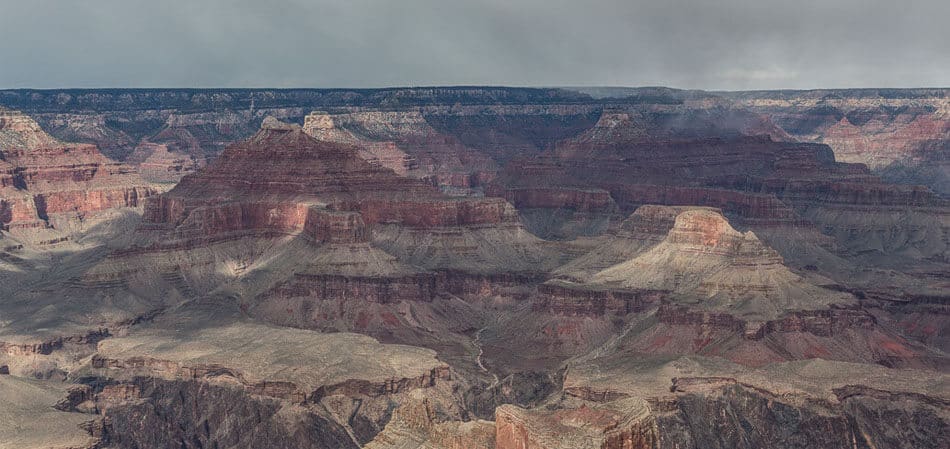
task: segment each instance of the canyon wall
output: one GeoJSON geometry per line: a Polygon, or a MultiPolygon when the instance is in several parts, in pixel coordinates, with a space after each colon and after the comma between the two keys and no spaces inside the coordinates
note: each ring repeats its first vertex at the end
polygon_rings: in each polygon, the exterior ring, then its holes
{"type": "Polygon", "coordinates": [[[155,191],[137,175],[132,167],[112,161],[103,156],[94,145],[63,143],[51,137],[34,121],[22,113],[0,109],[0,225],[5,229],[21,227],[50,227],[49,216],[65,214],[77,216],[112,208],[140,206],[155,191]]]}

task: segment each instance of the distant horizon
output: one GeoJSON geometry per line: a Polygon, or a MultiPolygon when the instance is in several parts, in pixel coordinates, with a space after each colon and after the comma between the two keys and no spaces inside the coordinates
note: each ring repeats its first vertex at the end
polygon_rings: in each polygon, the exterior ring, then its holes
{"type": "Polygon", "coordinates": [[[943,86],[874,86],[852,87],[766,88],[743,89],[689,88],[661,85],[527,85],[505,84],[460,84],[430,85],[393,85],[366,87],[338,86],[326,86],[320,87],[310,86],[278,87],[262,85],[248,86],[204,86],[194,87],[172,86],[146,86],[138,87],[132,86],[112,87],[108,86],[88,87],[0,87],[0,91],[85,91],[108,90],[142,91],[155,90],[231,90],[235,91],[260,90],[282,90],[286,91],[301,90],[368,91],[411,89],[432,89],[436,88],[455,89],[480,88],[542,89],[561,89],[566,90],[589,89],[667,89],[686,92],[706,92],[710,93],[731,92],[800,92],[834,90],[839,91],[907,90],[950,90],[950,84],[943,86]]]}

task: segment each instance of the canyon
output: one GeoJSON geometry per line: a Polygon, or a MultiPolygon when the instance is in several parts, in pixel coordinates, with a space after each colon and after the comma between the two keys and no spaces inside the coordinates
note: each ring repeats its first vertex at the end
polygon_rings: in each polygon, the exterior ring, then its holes
{"type": "Polygon", "coordinates": [[[549,89],[475,87],[375,89],[135,89],[0,91],[0,448],[373,448],[463,449],[650,448],[942,448],[950,438],[950,200],[946,191],[949,100],[946,89],[708,92],[659,88],[549,89]]]}

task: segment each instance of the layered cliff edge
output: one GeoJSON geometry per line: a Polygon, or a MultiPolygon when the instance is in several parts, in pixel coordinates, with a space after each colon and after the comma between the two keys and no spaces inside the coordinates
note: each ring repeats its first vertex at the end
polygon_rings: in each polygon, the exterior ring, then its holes
{"type": "Polygon", "coordinates": [[[880,89],[838,91],[832,90],[773,92],[723,93],[742,106],[767,115],[776,123],[797,139],[828,144],[834,149],[837,159],[844,162],[863,163],[890,181],[911,184],[924,184],[944,196],[950,195],[950,170],[947,164],[948,141],[950,136],[950,100],[945,89],[890,90],[880,89]]]}
{"type": "Polygon", "coordinates": [[[51,137],[33,120],[19,112],[0,110],[0,225],[4,231],[20,231],[28,234],[30,229],[52,229],[54,220],[59,217],[74,218],[108,209],[139,206],[156,191],[138,176],[132,167],[112,161],[103,156],[94,145],[63,143],[51,137]]]}
{"type": "MultiPolygon", "coordinates": [[[[228,142],[244,139],[253,134],[267,115],[302,124],[310,111],[345,110],[400,111],[425,108],[436,113],[433,122],[442,130],[453,129],[468,147],[473,136],[480,140],[495,139],[494,147],[524,150],[538,147],[538,142],[503,127],[517,121],[532,134],[541,135],[550,116],[531,119],[532,111],[551,106],[577,109],[556,127],[578,133],[591,126],[602,109],[620,105],[649,104],[671,106],[687,104],[696,109],[724,108],[748,110],[768,119],[734,124],[746,134],[769,134],[778,141],[789,138],[830,144],[840,161],[865,163],[892,182],[927,185],[946,196],[947,89],[842,89],[799,91],[722,92],[683,91],[665,88],[598,88],[538,89],[491,87],[432,88],[348,89],[88,89],[0,91],[0,104],[28,112],[60,139],[96,144],[113,159],[124,160],[142,140],[171,145],[183,154],[201,160],[218,154],[228,142]],[[508,113],[499,113],[489,128],[484,126],[485,117],[467,118],[449,110],[462,106],[475,111],[508,108],[508,113]]],[[[167,164],[162,169],[176,171],[175,164],[167,164]]],[[[392,152],[394,164],[402,157],[392,152]]],[[[556,128],[545,132],[557,134],[556,128]]]]}

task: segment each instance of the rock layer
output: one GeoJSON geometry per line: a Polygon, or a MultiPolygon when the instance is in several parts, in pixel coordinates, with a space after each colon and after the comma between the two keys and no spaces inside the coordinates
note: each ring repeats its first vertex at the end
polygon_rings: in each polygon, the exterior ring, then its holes
{"type": "Polygon", "coordinates": [[[303,228],[306,224],[303,219],[289,219],[288,214],[267,212],[267,207],[258,215],[234,210],[194,212],[210,206],[207,202],[244,204],[261,199],[304,205],[308,204],[326,210],[327,214],[357,212],[366,225],[393,223],[413,227],[426,227],[497,224],[510,219],[504,201],[473,199],[448,199],[425,183],[397,175],[389,169],[378,167],[359,157],[357,147],[318,141],[303,133],[300,127],[267,120],[260,132],[248,141],[231,147],[201,174],[187,177],[174,189],[146,207],[145,223],[158,226],[174,226],[194,220],[214,234],[218,226],[199,218],[197,214],[207,214],[205,218],[225,220],[221,227],[252,228],[256,226],[254,216],[288,217],[287,227],[303,228]]]}
{"type": "Polygon", "coordinates": [[[806,310],[854,302],[850,296],[811,285],[807,281],[784,266],[780,255],[760,241],[752,232],[740,233],[731,227],[726,219],[714,211],[698,209],[685,211],[677,215],[673,226],[664,240],[652,248],[632,259],[602,270],[591,277],[591,282],[626,289],[672,292],[674,297],[687,302],[696,302],[699,307],[741,315],[745,314],[762,318],[775,317],[788,310],[806,310]]]}
{"type": "Polygon", "coordinates": [[[833,149],[838,160],[865,164],[892,181],[927,185],[944,195],[950,194],[950,179],[948,175],[947,154],[950,137],[950,100],[945,89],[897,91],[866,89],[865,90],[738,93],[732,94],[741,106],[769,115],[773,121],[798,139],[828,144],[833,149]]]}
{"type": "Polygon", "coordinates": [[[145,198],[155,192],[130,167],[111,161],[103,156],[94,145],[61,143],[44,132],[35,121],[20,113],[0,109],[0,224],[5,229],[20,227],[47,227],[50,216],[63,214],[82,215],[110,208],[139,206],[145,198]]]}

